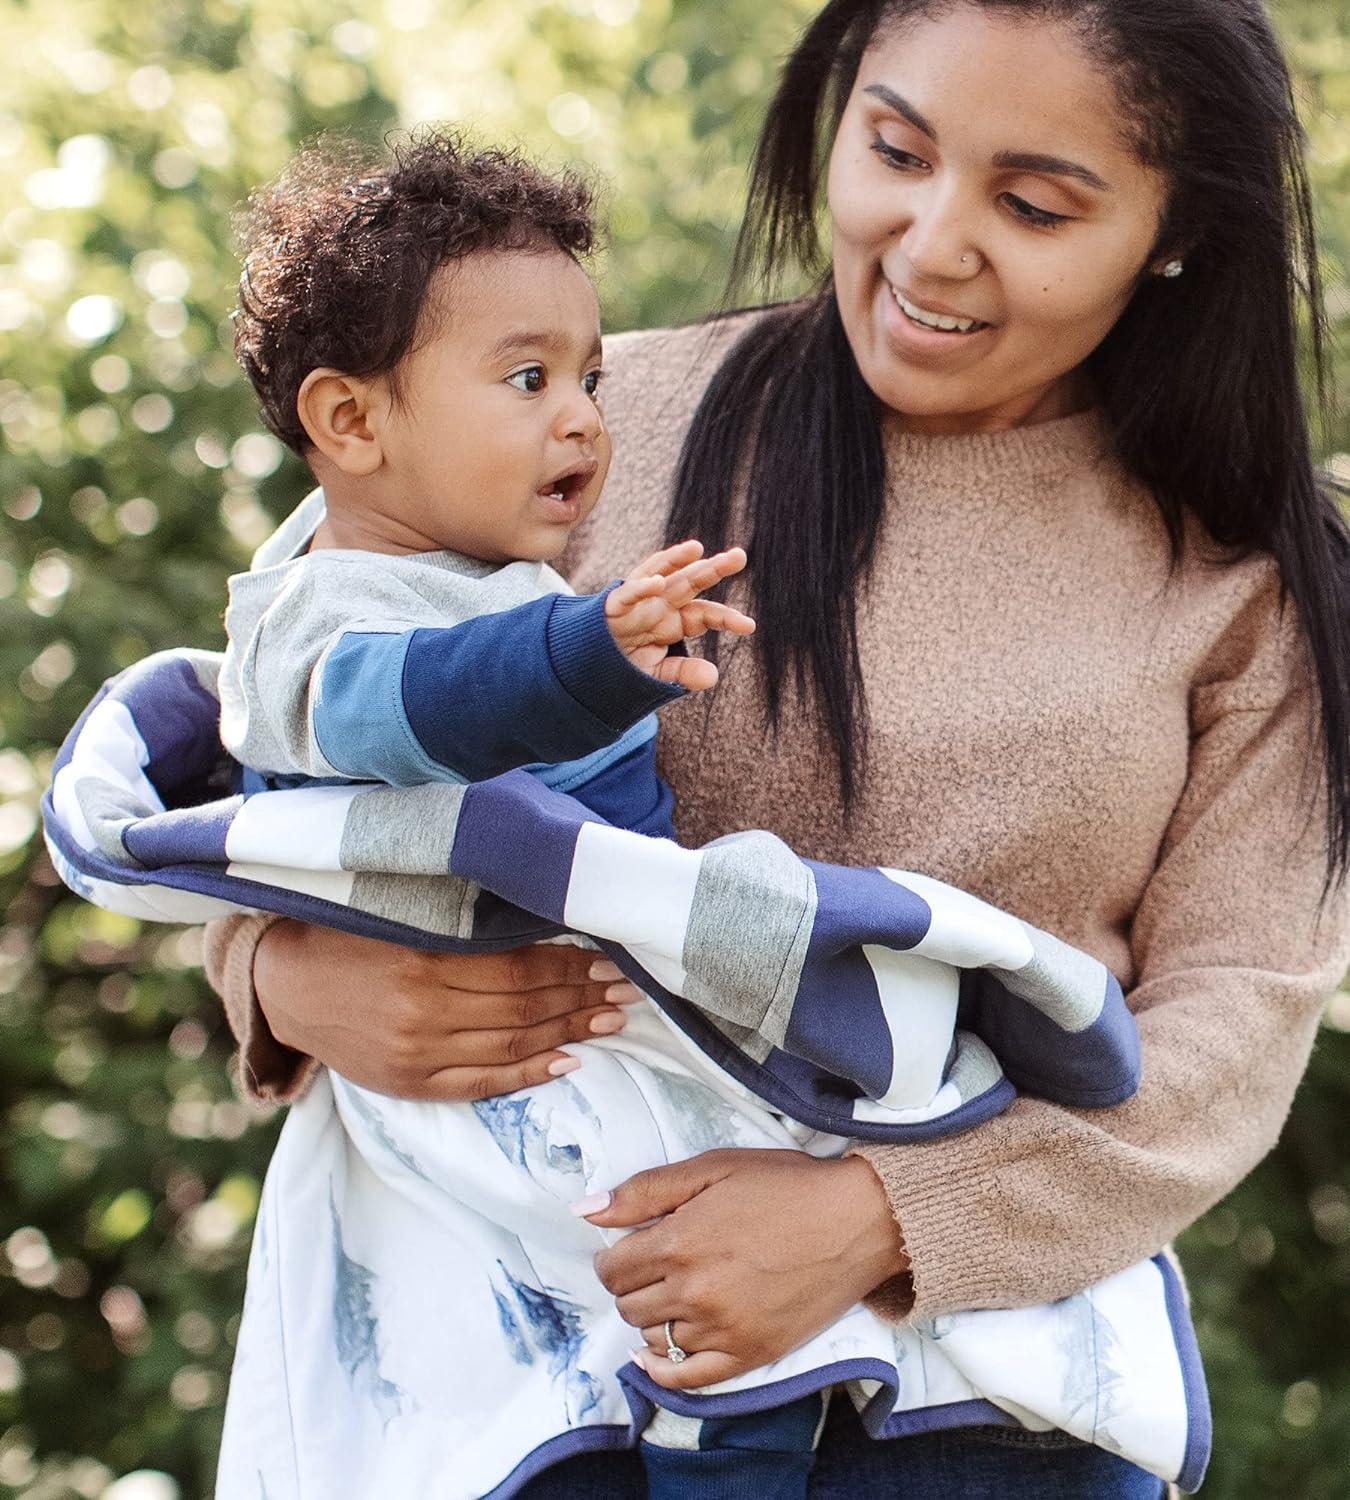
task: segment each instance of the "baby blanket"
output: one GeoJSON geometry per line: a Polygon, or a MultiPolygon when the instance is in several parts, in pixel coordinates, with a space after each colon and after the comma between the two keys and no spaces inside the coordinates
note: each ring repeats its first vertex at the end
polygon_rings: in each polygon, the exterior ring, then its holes
{"type": "Polygon", "coordinates": [[[471,1107],[388,1100],[326,1073],[291,1111],[263,1192],[226,1423],[218,1496],[396,1493],[505,1500],[542,1467],[577,1450],[633,1443],[657,1402],[704,1417],[763,1409],[825,1385],[842,1384],[875,1437],[987,1422],[1064,1430],[1194,1489],[1207,1463],[1210,1413],[1179,1279],[1160,1255],[1059,1303],[889,1327],[862,1306],[775,1364],[683,1398],[662,1392],[625,1358],[633,1340],[589,1266],[602,1234],[559,1209],[642,1168],[724,1144],[836,1153],[849,1137],[919,1141],[971,1127],[1007,1106],[1019,1087],[1079,1108],[1119,1103],[1138,1087],[1138,1037],[1116,981],[1097,960],[962,891],[915,873],[804,861],[766,832],[736,834],[693,851],[617,828],[522,770],[464,786],[317,785],[247,794],[218,746],[217,656],[179,650],[153,657],[108,683],[61,747],[44,809],[47,843],[61,877],[88,900],[149,920],[198,921],[239,909],[267,909],[400,942],[455,951],[516,946],[571,931],[590,936],[650,998],[618,1038],[589,1044],[583,1073],[471,1107]]]}
{"type": "Polygon", "coordinates": [[[1138,1088],[1139,1040],[1118,984],[1098,960],[959,890],[916,873],[841,867],[801,859],[766,832],[735,834],[696,851],[615,828],[522,770],[477,783],[393,788],[362,782],[243,794],[218,745],[217,656],[177,650],[152,657],[108,683],[69,735],[58,756],[43,812],[49,850],[66,883],[95,903],[151,920],[200,921],[233,909],[263,909],[418,946],[458,950],[512,947],[570,929],[590,935],[702,1050],[757,1095],[812,1128],[872,1139],[920,1139],[969,1127],[1005,1108],[1017,1087],[1089,1109],[1119,1103],[1138,1088]]]}

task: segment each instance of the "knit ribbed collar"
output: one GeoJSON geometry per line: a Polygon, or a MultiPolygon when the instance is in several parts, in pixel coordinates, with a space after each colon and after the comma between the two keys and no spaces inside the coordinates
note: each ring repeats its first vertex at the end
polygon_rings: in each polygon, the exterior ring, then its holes
{"type": "Polygon", "coordinates": [[[1004,485],[1094,466],[1112,447],[1104,413],[1097,407],[1084,412],[1022,427],[970,434],[933,436],[905,432],[883,426],[883,445],[891,477],[961,488],[995,479],[1004,485]]]}

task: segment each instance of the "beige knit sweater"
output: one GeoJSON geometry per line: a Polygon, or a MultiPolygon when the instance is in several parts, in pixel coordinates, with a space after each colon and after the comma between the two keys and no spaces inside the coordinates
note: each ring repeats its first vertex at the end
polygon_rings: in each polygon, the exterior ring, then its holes
{"type": "MultiPolygon", "coordinates": [[[[778,743],[766,735],[753,651],[736,647],[712,703],[690,698],[663,712],[661,767],[676,792],[679,836],[693,844],[748,826],[772,830],[808,858],[911,868],[965,887],[1096,955],[1118,974],[1140,1022],[1144,1081],[1136,1098],[1110,1111],[1075,1111],[1029,1097],[974,1132],[924,1145],[861,1147],[885,1185],[913,1261],[916,1318],[955,1309],[1036,1303],[1075,1291],[1154,1252],[1230,1190],[1275,1142],[1310,1051],[1322,1003],[1350,959],[1350,902],[1339,896],[1318,916],[1324,861],[1308,668],[1291,610],[1281,620],[1273,563],[1220,559],[1195,528],[1182,568],[1170,576],[1167,540],[1155,507],[1110,458],[1101,419],[1090,413],[1018,430],[938,439],[888,432],[889,508],[859,629],[872,721],[871,782],[847,825],[804,709],[778,743]]],[[[597,588],[658,544],[680,443],[704,386],[739,325],[624,335],[607,344],[604,396],[616,457],[601,504],[565,560],[578,589],[597,588]]],[[[262,921],[233,918],[209,931],[208,970],[223,994],[255,1089],[280,1098],[304,1083],[304,1061],[271,1041],[247,977],[262,921]]]]}

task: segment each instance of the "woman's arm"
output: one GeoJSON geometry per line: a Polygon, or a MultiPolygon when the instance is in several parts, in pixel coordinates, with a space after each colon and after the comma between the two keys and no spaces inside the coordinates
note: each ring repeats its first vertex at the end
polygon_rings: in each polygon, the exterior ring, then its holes
{"type": "Polygon", "coordinates": [[[917,1317],[958,1309],[1031,1304],[1075,1291],[1155,1252],[1227,1194],[1275,1144],[1307,1061],[1325,998],[1342,979],[1350,953],[1350,891],[1343,888],[1322,904],[1326,860],[1310,693],[1302,684],[1302,646],[1289,628],[1271,633],[1237,676],[1194,689],[1190,775],[1130,930],[1138,983],[1128,998],[1142,1037],[1142,1084],[1133,1100],[1092,1115],[1026,1097],[974,1133],[935,1145],[859,1146],[881,1177],[913,1258],[917,1317]]]}
{"type": "Polygon", "coordinates": [[[318,1060],[359,1084],[399,1098],[472,1099],[507,1093],[573,1069],[578,1061],[558,1049],[565,1043],[620,1030],[625,1022],[621,1005],[638,997],[631,985],[588,977],[598,960],[596,953],[569,945],[535,945],[500,954],[432,954],[284,918],[236,916],[209,923],[206,938],[206,969],[239,1043],[243,1088],[257,1100],[286,1101],[303,1091],[318,1060]]]}
{"type": "Polygon", "coordinates": [[[245,1094],[259,1103],[289,1102],[304,1092],[315,1067],[314,1059],[279,1042],[268,1024],[255,987],[255,961],[264,936],[284,919],[277,914],[265,913],[254,915],[237,914],[206,923],[204,941],[204,964],[207,980],[223,1001],[227,1020],[239,1048],[239,1081],[245,1094]]]}

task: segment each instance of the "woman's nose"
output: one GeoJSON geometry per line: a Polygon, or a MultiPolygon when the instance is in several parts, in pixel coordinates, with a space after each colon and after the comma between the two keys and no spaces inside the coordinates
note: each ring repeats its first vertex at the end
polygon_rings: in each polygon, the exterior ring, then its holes
{"type": "Polygon", "coordinates": [[[936,189],[911,202],[912,213],[900,232],[899,246],[917,280],[965,280],[977,273],[984,261],[974,242],[971,222],[953,192],[943,192],[936,189]]]}

